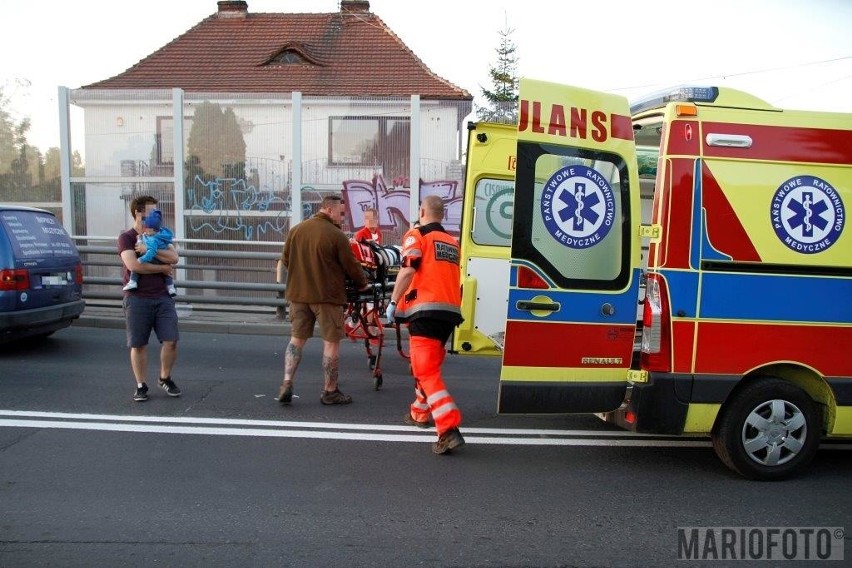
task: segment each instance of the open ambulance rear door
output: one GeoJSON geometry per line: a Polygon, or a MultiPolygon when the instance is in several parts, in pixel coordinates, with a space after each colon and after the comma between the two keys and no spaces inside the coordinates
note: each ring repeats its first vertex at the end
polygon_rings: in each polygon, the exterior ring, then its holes
{"type": "Polygon", "coordinates": [[[504,337],[509,274],[509,254],[511,239],[517,133],[515,125],[482,122],[468,124],[467,163],[460,239],[462,252],[460,263],[462,278],[462,314],[465,320],[453,333],[453,352],[463,354],[500,356],[504,337]]]}
{"type": "Polygon", "coordinates": [[[605,412],[618,408],[623,400],[633,349],[641,268],[640,251],[640,192],[632,125],[627,98],[619,96],[521,78],[515,190],[506,324],[498,409],[505,413],[605,412]]]}

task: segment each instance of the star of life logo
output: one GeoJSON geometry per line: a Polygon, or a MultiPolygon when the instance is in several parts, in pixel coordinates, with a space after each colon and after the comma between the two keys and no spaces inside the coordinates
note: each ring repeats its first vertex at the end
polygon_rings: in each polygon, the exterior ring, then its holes
{"type": "Polygon", "coordinates": [[[838,192],[826,181],[815,176],[804,175],[791,178],[782,184],[776,191],[771,201],[770,215],[773,228],[778,238],[791,250],[805,254],[813,254],[821,252],[829,248],[839,239],[845,224],[845,208],[838,192]]]}
{"type": "Polygon", "coordinates": [[[615,217],[615,202],[613,189],[605,177],[592,168],[580,165],[565,166],[554,173],[545,184],[540,203],[540,212],[546,228],[553,238],[563,245],[575,249],[586,249],[599,243],[605,238],[612,227],[615,217]]]}

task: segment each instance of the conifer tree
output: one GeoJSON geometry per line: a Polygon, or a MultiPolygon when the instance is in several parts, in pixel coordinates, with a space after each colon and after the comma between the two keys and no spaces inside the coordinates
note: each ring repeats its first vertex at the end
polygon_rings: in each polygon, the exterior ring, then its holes
{"type": "Polygon", "coordinates": [[[489,104],[485,106],[477,106],[477,118],[483,121],[513,123],[517,122],[518,116],[517,104],[519,80],[517,74],[517,65],[518,59],[516,55],[517,48],[510,36],[515,31],[506,25],[499,33],[500,39],[499,47],[495,50],[497,54],[497,62],[489,68],[489,73],[492,83],[492,89],[481,88],[482,95],[489,104]]]}

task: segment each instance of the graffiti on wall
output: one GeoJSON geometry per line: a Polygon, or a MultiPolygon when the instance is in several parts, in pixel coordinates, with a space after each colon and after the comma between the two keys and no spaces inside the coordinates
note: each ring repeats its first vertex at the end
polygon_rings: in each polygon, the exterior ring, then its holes
{"type": "MultiPolygon", "coordinates": [[[[216,178],[206,181],[197,175],[187,190],[187,214],[191,238],[217,238],[225,240],[283,240],[290,226],[290,201],[267,190],[259,189],[245,179],[231,178],[216,178]]],[[[347,216],[354,230],[364,225],[364,211],[373,208],[379,212],[379,230],[403,233],[409,228],[410,188],[399,185],[388,187],[381,175],[375,175],[372,181],[358,180],[344,181],[342,191],[346,204],[347,216]]],[[[420,181],[420,196],[438,195],[445,204],[445,215],[442,224],[449,233],[459,236],[462,207],[462,193],[458,180],[420,181]]],[[[308,218],[313,212],[310,204],[304,203],[303,217],[308,218]]]]}
{"type": "MultiPolygon", "coordinates": [[[[379,216],[379,228],[384,231],[397,231],[404,232],[409,226],[410,187],[388,187],[381,175],[375,175],[372,181],[350,180],[343,182],[343,194],[347,210],[347,216],[353,224],[354,229],[364,226],[364,211],[368,209],[377,209],[379,216]]],[[[455,236],[459,236],[462,207],[462,192],[458,181],[444,180],[440,181],[420,181],[420,198],[437,194],[443,200],[445,207],[445,216],[442,224],[447,231],[455,236]]]]}
{"type": "Polygon", "coordinates": [[[227,240],[262,240],[268,232],[275,236],[272,240],[282,240],[289,227],[289,216],[290,203],[269,191],[259,190],[244,179],[226,178],[216,178],[206,182],[197,175],[187,192],[187,209],[191,214],[189,218],[189,226],[196,235],[220,238],[227,240]],[[209,231],[213,235],[205,235],[209,231]]]}

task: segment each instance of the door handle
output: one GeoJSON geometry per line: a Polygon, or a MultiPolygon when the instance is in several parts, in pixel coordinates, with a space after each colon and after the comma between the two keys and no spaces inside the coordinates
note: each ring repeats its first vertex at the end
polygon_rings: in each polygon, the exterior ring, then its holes
{"type": "Polygon", "coordinates": [[[559,303],[550,303],[531,301],[519,300],[516,305],[518,310],[531,311],[537,310],[546,311],[557,311],[561,308],[559,303]]]}

